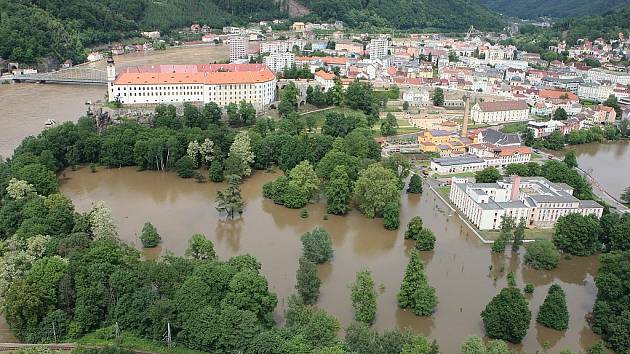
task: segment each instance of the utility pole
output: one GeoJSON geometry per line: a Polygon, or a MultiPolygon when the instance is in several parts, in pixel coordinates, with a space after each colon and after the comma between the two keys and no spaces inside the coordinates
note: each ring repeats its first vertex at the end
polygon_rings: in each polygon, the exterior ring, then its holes
{"type": "Polygon", "coordinates": [[[115,336],[117,340],[119,339],[120,335],[120,331],[118,322],[116,322],[115,325],[115,336]]]}
{"type": "Polygon", "coordinates": [[[171,333],[171,329],[170,322],[168,322],[167,325],[167,345],[168,347],[172,347],[171,333]]]}
{"type": "Polygon", "coordinates": [[[57,341],[56,333],[55,322],[52,323],[52,324],[52,325],[54,340],[55,344],[57,341]]]}

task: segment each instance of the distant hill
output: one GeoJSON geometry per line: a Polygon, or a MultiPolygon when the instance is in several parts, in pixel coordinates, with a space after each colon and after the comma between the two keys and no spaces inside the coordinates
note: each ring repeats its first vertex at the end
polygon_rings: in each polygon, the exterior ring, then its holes
{"type": "Polygon", "coordinates": [[[472,25],[479,29],[486,30],[501,30],[504,24],[502,18],[496,13],[480,5],[477,1],[463,0],[299,0],[306,6],[311,9],[313,18],[324,20],[341,20],[351,27],[363,28],[378,27],[392,27],[405,30],[420,29],[451,30],[460,31],[465,30],[472,25]]]}
{"type": "MultiPolygon", "coordinates": [[[[627,36],[630,31],[630,4],[624,7],[614,11],[610,11],[602,15],[588,16],[563,19],[557,22],[551,28],[543,28],[535,27],[530,25],[521,27],[521,34],[515,36],[506,42],[517,45],[519,49],[543,54],[548,53],[548,47],[556,43],[560,40],[564,40],[569,44],[575,44],[578,39],[588,39],[593,40],[601,37],[607,40],[617,38],[619,33],[623,31],[627,36]]],[[[554,56],[548,56],[550,59],[554,56]]]]}
{"type": "Polygon", "coordinates": [[[630,3],[630,0],[526,0],[479,0],[483,5],[507,16],[528,19],[544,16],[559,18],[602,14],[630,3]]]}
{"type": "Polygon", "coordinates": [[[35,63],[41,58],[50,58],[61,61],[68,59],[78,62],[85,58],[85,46],[116,40],[136,34],[141,30],[150,30],[159,29],[163,31],[186,26],[196,22],[218,27],[230,24],[239,25],[265,18],[286,17],[286,12],[281,9],[286,7],[284,1],[260,0],[62,0],[0,0],[0,58],[9,59],[23,63],[35,63]]]}

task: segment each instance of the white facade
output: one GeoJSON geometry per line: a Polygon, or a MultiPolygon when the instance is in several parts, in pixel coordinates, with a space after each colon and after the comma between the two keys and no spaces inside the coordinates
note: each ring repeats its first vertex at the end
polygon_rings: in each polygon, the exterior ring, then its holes
{"type": "Polygon", "coordinates": [[[609,81],[616,84],[626,85],[630,85],[630,73],[616,72],[603,69],[599,68],[588,70],[587,74],[587,78],[592,81],[609,81]]]}
{"type": "Polygon", "coordinates": [[[595,83],[585,83],[580,85],[578,89],[577,94],[580,99],[584,99],[594,101],[603,102],[607,100],[610,95],[614,93],[614,86],[608,85],[602,85],[595,83]]]}
{"type": "Polygon", "coordinates": [[[287,41],[272,41],[270,42],[263,42],[261,43],[260,52],[263,53],[282,53],[287,52],[291,50],[287,41]]]}
{"type": "Polygon", "coordinates": [[[451,174],[469,172],[476,172],[482,170],[488,166],[486,161],[473,155],[462,155],[464,156],[433,158],[430,165],[430,169],[440,174],[451,174]]]}
{"type": "Polygon", "coordinates": [[[529,108],[524,101],[507,101],[503,102],[484,102],[475,104],[471,110],[471,118],[474,122],[490,124],[511,122],[524,121],[529,120],[529,108]],[[517,102],[522,102],[522,104],[513,104],[517,102]]]}
{"type": "Polygon", "coordinates": [[[370,40],[370,44],[369,51],[370,59],[374,60],[382,58],[388,55],[389,44],[389,40],[386,38],[375,38],[370,40]]]}
{"type": "Polygon", "coordinates": [[[561,183],[553,183],[541,177],[514,177],[505,179],[496,183],[472,183],[454,178],[449,195],[450,199],[455,205],[475,226],[481,230],[499,229],[502,216],[514,218],[517,222],[523,218],[529,227],[552,228],[560,217],[573,213],[578,213],[582,215],[594,215],[599,218],[602,214],[604,207],[593,201],[583,201],[573,197],[573,189],[568,185],[561,183]]]}
{"type": "Polygon", "coordinates": [[[292,67],[295,63],[295,54],[288,52],[276,52],[264,58],[264,62],[272,71],[277,72],[283,71],[286,68],[292,67]]]}
{"type": "Polygon", "coordinates": [[[410,88],[403,93],[403,101],[408,102],[410,106],[414,107],[425,106],[429,105],[430,101],[429,91],[415,88],[410,88]]]}
{"type": "Polygon", "coordinates": [[[235,62],[246,57],[247,57],[247,53],[248,39],[243,36],[231,36],[229,40],[229,58],[230,62],[235,62]]]}

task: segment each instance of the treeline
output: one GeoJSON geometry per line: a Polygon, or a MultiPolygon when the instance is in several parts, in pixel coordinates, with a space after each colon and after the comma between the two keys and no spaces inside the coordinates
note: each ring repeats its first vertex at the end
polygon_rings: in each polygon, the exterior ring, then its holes
{"type": "Polygon", "coordinates": [[[588,39],[593,40],[601,37],[607,40],[612,39],[617,39],[620,32],[627,33],[630,31],[630,6],[626,6],[613,11],[609,11],[602,15],[592,15],[561,20],[555,23],[549,28],[541,28],[529,25],[522,26],[520,30],[521,33],[505,41],[506,44],[514,44],[521,50],[531,52],[544,54],[548,53],[548,47],[555,44],[560,40],[564,40],[570,45],[575,44],[578,39],[588,39]]]}
{"type": "Polygon", "coordinates": [[[602,128],[598,126],[594,126],[587,129],[580,129],[572,131],[565,135],[556,130],[546,137],[539,139],[535,139],[533,133],[530,129],[526,129],[522,135],[524,144],[536,148],[543,148],[553,150],[561,150],[567,145],[578,145],[597,142],[610,141],[614,141],[624,137],[630,137],[630,128],[628,122],[622,121],[618,127],[612,124],[607,124],[602,128]]]}
{"type": "Polygon", "coordinates": [[[0,0],[0,12],[2,16],[0,23],[0,57],[26,64],[37,64],[41,58],[49,58],[61,62],[69,58],[76,63],[85,60],[87,46],[99,43],[105,43],[138,34],[142,30],[155,30],[168,31],[175,28],[189,26],[194,22],[219,27],[232,24],[243,24],[265,18],[285,17],[285,13],[281,8],[281,2],[267,1],[239,0],[225,1],[221,0],[205,1],[196,0],[192,1],[172,0],[157,2],[145,0],[112,0],[100,1],[78,0],[63,1],[57,0],[0,0]]]}
{"type": "Polygon", "coordinates": [[[489,8],[508,16],[525,19],[533,19],[544,16],[558,18],[593,15],[596,14],[602,14],[621,6],[628,4],[628,0],[563,0],[550,2],[546,0],[522,0],[518,1],[508,0],[480,0],[481,3],[489,8]]]}
{"type": "Polygon", "coordinates": [[[340,1],[332,0],[302,0],[302,2],[312,10],[311,18],[315,20],[341,20],[351,27],[364,29],[392,27],[405,30],[431,29],[465,31],[472,25],[482,30],[501,30],[504,24],[499,15],[475,2],[456,0],[439,1],[431,0],[410,0],[363,1],[357,0],[340,1]]]}

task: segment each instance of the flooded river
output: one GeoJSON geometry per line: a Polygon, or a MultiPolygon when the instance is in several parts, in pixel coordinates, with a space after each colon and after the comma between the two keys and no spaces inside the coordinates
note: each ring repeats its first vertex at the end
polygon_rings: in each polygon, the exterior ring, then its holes
{"type": "MultiPolygon", "coordinates": [[[[106,86],[45,84],[25,83],[21,84],[0,85],[0,156],[10,156],[15,148],[25,137],[38,134],[44,127],[44,123],[49,119],[54,119],[59,123],[67,121],[75,121],[86,112],[86,101],[93,101],[104,100],[106,92],[106,86]]],[[[171,48],[165,51],[152,51],[144,53],[136,53],[114,57],[118,70],[131,66],[153,64],[181,64],[210,63],[227,59],[229,54],[228,46],[212,46],[171,48]]],[[[90,67],[105,68],[106,62],[89,63],[90,67]]]]}
{"type": "Polygon", "coordinates": [[[331,235],[335,254],[332,263],[319,266],[319,275],[322,281],[321,296],[317,305],[339,318],[344,327],[352,320],[353,315],[348,284],[352,282],[357,271],[365,268],[371,270],[379,292],[376,328],[407,327],[438,341],[443,353],[455,353],[468,334],[484,334],[480,314],[488,301],[505,285],[507,271],[514,270],[519,287],[531,282],[537,287],[530,301],[534,319],[549,286],[554,282],[560,284],[566,292],[571,318],[569,329],[563,333],[539,327],[533,320],[527,336],[518,348],[530,353],[540,349],[546,341],[555,353],[566,347],[578,351],[591,345],[597,338],[588,327],[584,317],[592,307],[596,294],[594,278],[598,265],[596,257],[562,260],[559,268],[551,272],[540,272],[522,267],[522,257],[492,255],[488,247],[481,244],[456,216],[450,216],[450,210],[429,190],[421,196],[403,194],[401,225],[405,225],[412,216],[420,215],[437,236],[435,252],[423,252],[429,282],[436,288],[440,303],[435,314],[430,317],[419,317],[398,308],[396,298],[412,244],[403,239],[404,228],[396,232],[384,230],[381,219],[371,220],[354,211],[345,217],[331,216],[324,221],[324,204],[308,205],[310,217],[301,219],[298,211],[275,205],[261,196],[262,184],[275,178],[277,174],[258,172],[243,184],[243,195],[247,205],[242,220],[224,221],[214,209],[215,192],[224,185],[209,183],[201,184],[178,178],[174,173],[138,172],[133,168],[101,169],[95,174],[84,168],[77,171],[67,171],[61,185],[62,192],[73,200],[79,210],[88,210],[95,201],[104,200],[112,209],[122,239],[140,248],[138,236],[144,222],[153,222],[163,239],[162,247],[145,253],[145,257],[154,258],[168,250],[182,256],[192,233],[201,232],[214,242],[217,253],[222,260],[244,252],[255,255],[262,264],[262,271],[269,280],[271,290],[278,295],[279,305],[275,314],[280,318],[290,294],[294,292],[295,274],[301,251],[300,235],[318,226],[326,228],[331,235]]]}
{"type": "Polygon", "coordinates": [[[630,148],[630,141],[621,141],[619,142],[600,144],[589,144],[574,146],[570,148],[575,150],[580,168],[592,175],[609,193],[618,199],[623,192],[625,188],[630,187],[630,148]]]}

